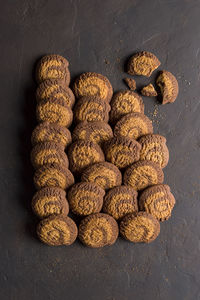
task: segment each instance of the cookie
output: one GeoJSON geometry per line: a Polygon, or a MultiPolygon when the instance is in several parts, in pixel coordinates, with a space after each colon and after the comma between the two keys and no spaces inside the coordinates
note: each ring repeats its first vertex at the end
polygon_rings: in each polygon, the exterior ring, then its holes
{"type": "Polygon", "coordinates": [[[80,173],[86,168],[95,163],[104,161],[105,159],[103,152],[100,147],[100,146],[92,142],[88,141],[84,141],[80,140],[81,141],[77,141],[70,145],[68,153],[70,164],[70,169],[71,171],[76,173],[80,173]]]}
{"type": "Polygon", "coordinates": [[[37,230],[37,234],[40,240],[45,243],[51,246],[70,245],[75,241],[77,237],[78,231],[77,227],[74,221],[70,218],[67,216],[59,215],[57,216],[51,216],[42,220],[38,225],[37,230]]]}
{"type": "Polygon", "coordinates": [[[135,139],[137,139],[142,136],[147,134],[151,134],[153,133],[153,129],[152,122],[148,117],[141,113],[129,113],[121,118],[116,124],[114,128],[114,136],[119,137],[119,136],[124,137],[135,139]]]}
{"type": "Polygon", "coordinates": [[[141,91],[141,94],[148,97],[152,97],[157,96],[157,93],[153,85],[151,84],[148,85],[143,87],[141,91]]]}
{"type": "Polygon", "coordinates": [[[123,137],[114,137],[114,138],[107,142],[105,146],[105,154],[106,160],[117,166],[120,169],[124,168],[128,166],[134,162],[139,160],[140,156],[140,152],[141,146],[138,142],[132,139],[127,138],[123,137]]]}
{"type": "Polygon", "coordinates": [[[100,186],[102,188],[106,190],[118,185],[121,185],[122,181],[122,177],[121,173],[118,168],[114,165],[110,163],[106,162],[100,162],[102,163],[97,163],[90,166],[85,170],[84,171],[81,177],[81,180],[84,181],[89,182],[93,182],[100,186]]]}
{"type": "Polygon", "coordinates": [[[117,239],[119,230],[118,229],[118,225],[114,218],[106,214],[102,213],[99,213],[88,216],[81,221],[79,228],[79,234],[78,236],[82,243],[89,247],[96,248],[104,247],[105,246],[114,244],[117,239]]]}
{"type": "Polygon", "coordinates": [[[123,186],[118,186],[111,189],[107,192],[105,197],[104,198],[103,211],[108,214],[115,218],[117,220],[122,218],[126,215],[130,213],[137,212],[138,210],[137,197],[137,193],[133,188],[126,186],[121,185],[123,186]]]}
{"type": "Polygon", "coordinates": [[[162,183],[164,179],[164,174],[162,170],[159,166],[159,165],[151,161],[147,161],[143,160],[145,161],[139,161],[133,164],[126,169],[124,173],[123,180],[124,184],[128,186],[130,186],[136,190],[140,190],[144,189],[149,186],[157,184],[162,183]]]}
{"type": "Polygon", "coordinates": [[[155,70],[160,66],[160,62],[156,56],[150,52],[142,51],[132,56],[129,60],[127,68],[127,72],[131,75],[140,75],[150,77],[154,70],[155,70]]]}
{"type": "Polygon", "coordinates": [[[111,106],[110,117],[109,121],[113,124],[115,124],[120,118],[129,113],[135,112],[144,113],[144,105],[141,97],[136,93],[132,91],[129,91],[126,90],[115,93],[111,102],[111,106]]]}
{"type": "Polygon", "coordinates": [[[36,192],[32,200],[32,208],[34,212],[39,218],[43,218],[47,217],[51,215],[61,215],[59,214],[67,215],[69,211],[69,206],[68,202],[66,198],[66,192],[62,189],[54,187],[46,187],[36,192]]]}
{"type": "Polygon", "coordinates": [[[169,219],[171,215],[172,210],[175,204],[175,199],[173,195],[170,190],[169,186],[165,184],[160,184],[158,185],[152,186],[144,190],[141,194],[139,198],[139,204],[140,210],[143,210],[150,214],[154,216],[157,220],[162,221],[169,219]]]}
{"type": "Polygon", "coordinates": [[[46,187],[56,187],[60,188],[65,189],[69,187],[73,184],[74,184],[74,177],[72,173],[71,173],[69,169],[65,168],[59,164],[47,164],[41,167],[35,171],[34,178],[34,182],[36,189],[40,189],[46,187]]]}
{"type": "Polygon", "coordinates": [[[136,88],[136,81],[134,79],[130,78],[125,78],[124,80],[127,85],[129,88],[129,89],[134,91],[136,88]]]}
{"type": "Polygon", "coordinates": [[[176,99],[178,95],[179,89],[178,83],[174,75],[168,71],[164,71],[161,71],[156,81],[157,85],[159,86],[162,97],[162,104],[171,103],[173,103],[176,99]]]}
{"type": "Polygon", "coordinates": [[[75,81],[74,86],[74,92],[77,98],[79,98],[85,96],[95,96],[105,101],[110,102],[111,98],[112,98],[113,90],[111,85],[108,79],[104,76],[100,74],[93,72],[82,73],[75,81]]]}
{"type": "Polygon", "coordinates": [[[163,168],[168,164],[169,158],[169,153],[168,149],[166,145],[166,138],[160,135],[156,134],[151,134],[143,136],[137,141],[141,144],[140,160],[148,160],[152,161],[156,163],[162,168],[163,168]]]}
{"type": "Polygon", "coordinates": [[[120,234],[126,239],[132,242],[137,243],[149,243],[156,239],[160,232],[160,223],[151,215],[145,212],[137,212],[128,215],[123,218],[120,224],[120,234]]]}
{"type": "Polygon", "coordinates": [[[74,185],[69,189],[68,194],[68,199],[71,211],[75,214],[82,216],[86,216],[95,213],[100,212],[101,209],[103,204],[103,198],[105,194],[104,190],[100,187],[94,183],[86,182],[81,182],[74,185]]]}

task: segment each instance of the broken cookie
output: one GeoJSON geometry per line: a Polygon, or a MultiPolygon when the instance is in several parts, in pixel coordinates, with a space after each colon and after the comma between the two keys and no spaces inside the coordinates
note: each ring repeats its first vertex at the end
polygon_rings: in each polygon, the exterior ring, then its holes
{"type": "Polygon", "coordinates": [[[160,72],[160,74],[157,79],[156,82],[160,89],[162,97],[162,104],[171,103],[175,101],[177,97],[179,90],[178,83],[174,75],[171,73],[167,71],[164,70],[160,72]]]}
{"type": "Polygon", "coordinates": [[[148,84],[150,85],[145,86],[142,88],[141,93],[143,96],[152,97],[157,96],[157,93],[153,85],[152,84],[148,84]]]}
{"type": "Polygon", "coordinates": [[[129,88],[129,89],[134,91],[136,88],[136,81],[134,79],[130,78],[125,78],[124,80],[127,85],[129,88]]]}

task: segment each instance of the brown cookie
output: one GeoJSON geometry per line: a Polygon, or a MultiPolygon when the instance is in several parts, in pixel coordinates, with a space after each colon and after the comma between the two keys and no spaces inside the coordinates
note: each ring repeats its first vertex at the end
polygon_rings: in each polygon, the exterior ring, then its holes
{"type": "Polygon", "coordinates": [[[140,160],[150,160],[156,163],[162,168],[163,168],[168,164],[169,158],[169,153],[168,149],[166,145],[166,138],[160,135],[156,134],[147,134],[149,135],[142,136],[138,141],[141,145],[140,160]]]}
{"type": "Polygon", "coordinates": [[[73,220],[67,216],[59,215],[55,216],[51,216],[42,220],[38,225],[37,230],[37,234],[40,240],[45,243],[51,246],[70,245],[76,240],[78,232],[77,226],[73,220]]]}
{"type": "Polygon", "coordinates": [[[97,163],[90,166],[85,170],[84,171],[81,177],[81,180],[84,181],[89,182],[93,182],[100,186],[102,188],[106,190],[111,188],[115,186],[121,185],[122,181],[122,177],[121,173],[118,168],[114,165],[110,163],[106,162],[100,162],[102,163],[97,163]]]}
{"type": "Polygon", "coordinates": [[[158,185],[152,186],[148,188],[143,191],[139,198],[139,203],[140,209],[145,211],[150,214],[154,216],[157,220],[162,221],[169,219],[171,215],[172,210],[175,204],[175,199],[173,195],[170,190],[169,186],[165,184],[160,184],[158,185]]]}
{"type": "Polygon", "coordinates": [[[119,230],[118,225],[114,218],[106,214],[102,213],[98,213],[89,216],[83,219],[80,224],[79,229],[79,234],[78,236],[82,243],[89,247],[96,248],[104,247],[105,246],[114,244],[117,239],[119,230]]]}
{"type": "Polygon", "coordinates": [[[127,68],[127,72],[131,75],[141,75],[149,77],[151,76],[152,72],[160,66],[160,62],[156,56],[150,52],[142,51],[132,56],[129,60],[127,68]]]}
{"type": "Polygon", "coordinates": [[[148,97],[152,97],[157,96],[157,93],[153,85],[151,84],[148,85],[143,87],[141,91],[141,94],[148,97]]]}
{"type": "Polygon", "coordinates": [[[109,190],[104,198],[103,210],[106,214],[107,213],[113,217],[117,220],[120,219],[126,215],[130,213],[137,212],[138,210],[137,197],[137,193],[133,188],[126,186],[118,186],[109,190]]]}
{"type": "Polygon", "coordinates": [[[143,160],[145,161],[139,161],[133,164],[125,170],[124,174],[123,179],[124,184],[130,186],[136,190],[141,190],[149,186],[157,184],[162,183],[164,179],[164,174],[162,170],[159,166],[159,165],[151,161],[147,161],[143,160]]]}
{"type": "Polygon", "coordinates": [[[168,71],[164,71],[161,71],[156,81],[157,85],[159,86],[162,97],[162,104],[171,103],[173,103],[176,99],[178,95],[179,89],[178,83],[174,75],[168,71]]]}
{"type": "Polygon", "coordinates": [[[124,80],[127,85],[129,88],[129,89],[134,91],[136,88],[136,81],[134,79],[130,78],[125,78],[124,80]]]}
{"type": "Polygon", "coordinates": [[[114,136],[119,137],[119,136],[124,137],[135,139],[137,139],[142,136],[144,135],[153,133],[153,129],[152,122],[148,117],[141,113],[129,113],[121,118],[116,124],[114,128],[114,136]]]}
{"type": "Polygon", "coordinates": [[[151,215],[145,212],[137,212],[125,216],[122,220],[120,224],[120,232],[123,237],[128,240],[135,243],[141,243],[139,242],[149,243],[156,239],[160,232],[160,223],[151,215]]]}
{"type": "Polygon", "coordinates": [[[101,209],[103,204],[103,198],[105,194],[104,190],[100,187],[94,183],[86,182],[81,182],[72,186],[68,192],[68,199],[70,207],[73,213],[82,216],[86,216],[95,213],[100,212],[101,209]]]}
{"type": "Polygon", "coordinates": [[[74,84],[74,92],[77,98],[79,98],[85,96],[95,96],[105,101],[110,102],[111,98],[112,98],[113,90],[109,80],[104,76],[100,74],[93,72],[88,72],[80,75],[76,80],[74,84]]]}
{"type": "Polygon", "coordinates": [[[55,187],[46,187],[36,192],[32,200],[32,208],[34,212],[39,218],[43,218],[47,217],[51,215],[61,215],[59,214],[67,215],[69,211],[69,206],[68,202],[66,198],[66,193],[63,189],[55,187]]]}

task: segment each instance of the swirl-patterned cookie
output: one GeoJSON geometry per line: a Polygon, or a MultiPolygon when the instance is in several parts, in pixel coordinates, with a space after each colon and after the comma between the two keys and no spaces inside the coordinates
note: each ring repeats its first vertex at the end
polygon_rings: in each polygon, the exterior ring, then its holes
{"type": "Polygon", "coordinates": [[[100,74],[93,72],[88,72],[80,75],[76,80],[74,84],[74,92],[77,98],[79,98],[85,96],[96,96],[101,99],[105,101],[110,102],[111,98],[112,98],[113,90],[111,85],[108,79],[104,76],[100,74]]]}
{"type": "Polygon", "coordinates": [[[153,97],[157,96],[157,93],[153,85],[151,84],[148,85],[143,87],[141,91],[141,94],[148,97],[153,97]]]}
{"type": "Polygon", "coordinates": [[[133,164],[126,169],[124,173],[123,180],[124,184],[128,186],[130,186],[136,190],[142,190],[149,186],[162,183],[164,179],[164,174],[162,170],[159,166],[159,165],[151,161],[147,161],[143,160],[145,161],[139,161],[133,164]]]}
{"type": "Polygon", "coordinates": [[[162,104],[171,103],[175,101],[178,95],[179,89],[178,83],[174,75],[168,71],[164,71],[166,70],[162,71],[161,71],[156,81],[156,82],[160,89],[162,96],[162,104]]]}
{"type": "Polygon", "coordinates": [[[169,153],[168,149],[166,145],[166,138],[160,135],[156,134],[150,134],[143,136],[137,141],[141,144],[140,160],[148,160],[152,161],[156,163],[162,168],[163,168],[168,164],[169,158],[169,153]]]}
{"type": "Polygon", "coordinates": [[[72,219],[67,216],[59,215],[55,216],[51,216],[40,221],[37,228],[37,234],[40,240],[45,243],[51,246],[71,245],[76,239],[77,237],[78,231],[77,227],[75,223],[72,219]]]}
{"type": "Polygon", "coordinates": [[[88,216],[81,221],[79,228],[79,234],[78,236],[82,243],[89,247],[96,248],[104,247],[105,246],[114,244],[118,236],[118,225],[114,218],[106,214],[102,213],[99,213],[88,216]]]}
{"type": "Polygon", "coordinates": [[[139,205],[140,209],[145,211],[153,216],[160,221],[163,221],[169,219],[171,215],[172,210],[175,204],[175,199],[173,195],[170,190],[169,186],[165,184],[161,184],[159,185],[151,186],[143,191],[139,198],[139,205]]]}
{"type": "Polygon", "coordinates": [[[97,163],[90,166],[85,170],[84,171],[81,177],[81,180],[84,181],[89,182],[93,182],[100,186],[102,188],[106,190],[111,188],[115,186],[121,185],[122,181],[122,177],[121,173],[118,168],[114,165],[110,163],[106,162],[100,162],[102,163],[97,163]]]}
{"type": "Polygon", "coordinates": [[[103,204],[103,198],[105,194],[105,191],[100,187],[94,183],[86,182],[81,182],[72,186],[68,192],[68,199],[70,207],[70,208],[74,214],[82,216],[86,216],[95,213],[100,212],[101,209],[103,204]]]}
{"type": "Polygon", "coordinates": [[[113,217],[117,220],[122,218],[126,215],[130,213],[137,212],[138,210],[137,197],[137,193],[133,188],[126,186],[118,186],[109,190],[104,198],[103,210],[106,214],[107,213],[113,217]]]}
{"type": "Polygon", "coordinates": [[[139,243],[143,242],[145,243],[149,243],[156,239],[160,232],[160,224],[156,218],[155,218],[151,215],[145,212],[136,212],[138,213],[133,213],[125,216],[122,220],[120,224],[120,232],[123,237],[128,240],[135,243],[139,243]]]}

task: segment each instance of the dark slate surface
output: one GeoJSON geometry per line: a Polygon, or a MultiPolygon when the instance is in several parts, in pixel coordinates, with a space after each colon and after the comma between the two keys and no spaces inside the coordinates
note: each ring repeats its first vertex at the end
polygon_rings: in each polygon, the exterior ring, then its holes
{"type": "MultiPolygon", "coordinates": [[[[17,1],[1,1],[0,34],[0,75],[1,97],[0,120],[1,139],[0,154],[1,225],[0,262],[1,273],[0,277],[1,299],[6,300],[64,299],[71,300],[122,300],[126,299],[149,300],[195,300],[200,298],[200,170],[200,137],[199,133],[200,123],[200,100],[199,96],[200,84],[200,32],[199,28],[200,0],[157,0],[151,1],[131,0],[86,1],[19,0],[17,1]],[[153,118],[155,131],[166,136],[170,153],[170,161],[165,171],[165,182],[170,185],[177,201],[172,218],[161,225],[161,234],[156,241],[148,245],[134,245],[120,239],[114,246],[96,250],[85,248],[78,242],[69,247],[52,248],[44,245],[37,240],[35,234],[36,219],[31,212],[30,203],[34,190],[32,182],[32,169],[29,161],[30,145],[30,135],[35,123],[35,107],[34,94],[35,86],[33,73],[36,60],[46,53],[58,53],[70,59],[70,69],[73,77],[84,71],[95,71],[108,76],[115,90],[126,88],[122,81],[126,75],[123,70],[127,57],[137,50],[148,50],[154,52],[162,62],[162,68],[169,70],[177,76],[180,88],[178,100],[173,104],[161,106],[154,99],[144,98],[146,115],[153,118]]],[[[138,86],[150,81],[138,79],[138,86]]]]}

